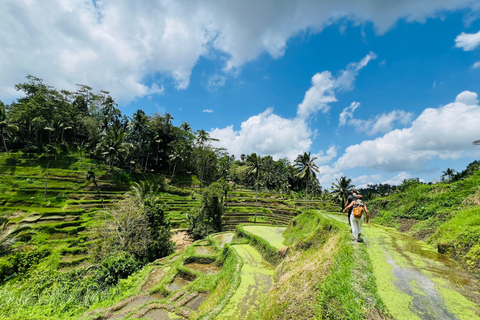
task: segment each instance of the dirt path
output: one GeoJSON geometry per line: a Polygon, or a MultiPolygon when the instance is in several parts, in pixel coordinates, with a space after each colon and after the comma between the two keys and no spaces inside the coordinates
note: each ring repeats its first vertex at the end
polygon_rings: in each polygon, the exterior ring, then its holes
{"type": "Polygon", "coordinates": [[[241,271],[241,282],[228,304],[215,319],[249,319],[256,311],[261,302],[261,295],[268,292],[273,283],[273,279],[274,270],[272,266],[263,260],[260,254],[250,245],[246,244],[242,245],[236,245],[232,246],[237,252],[243,260],[243,265],[241,271]]]}
{"type": "MultiPolygon", "coordinates": [[[[390,312],[397,319],[469,319],[480,319],[480,287],[478,281],[468,274],[454,261],[445,256],[438,253],[433,247],[406,234],[401,233],[393,229],[373,224],[363,225],[365,245],[373,264],[373,271],[375,276],[379,294],[390,312]]],[[[329,217],[347,224],[346,216],[329,215],[329,217]]],[[[360,244],[352,242],[352,245],[364,245],[360,244]]]]}

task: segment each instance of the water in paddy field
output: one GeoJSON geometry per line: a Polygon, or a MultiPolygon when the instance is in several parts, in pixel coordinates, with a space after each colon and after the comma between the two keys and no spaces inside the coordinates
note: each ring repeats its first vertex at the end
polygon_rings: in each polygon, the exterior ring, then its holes
{"type": "Polygon", "coordinates": [[[219,242],[219,246],[222,248],[226,243],[230,243],[233,239],[234,235],[234,233],[222,233],[224,234],[220,234],[213,237],[219,242]]]}
{"type": "Polygon", "coordinates": [[[220,270],[218,267],[211,264],[191,263],[190,263],[183,265],[187,268],[189,268],[197,271],[203,274],[208,275],[216,274],[220,272],[220,270]]]}
{"type": "Polygon", "coordinates": [[[173,282],[167,285],[166,286],[168,290],[173,291],[177,290],[189,284],[191,282],[177,275],[174,279],[173,282]]]}
{"type": "Polygon", "coordinates": [[[194,248],[195,254],[200,255],[210,255],[214,254],[215,251],[214,250],[211,246],[197,246],[194,248]]]}

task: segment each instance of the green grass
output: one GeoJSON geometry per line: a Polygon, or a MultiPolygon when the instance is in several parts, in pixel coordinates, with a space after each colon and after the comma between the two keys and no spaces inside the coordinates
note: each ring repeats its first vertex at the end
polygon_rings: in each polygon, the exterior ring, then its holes
{"type": "Polygon", "coordinates": [[[410,224],[414,224],[409,231],[416,237],[427,241],[434,245],[438,245],[440,251],[448,254],[460,262],[466,267],[475,272],[480,271],[480,257],[477,246],[480,240],[480,210],[477,206],[480,202],[480,171],[476,171],[474,174],[460,181],[435,184],[431,185],[418,183],[411,184],[401,192],[397,192],[387,197],[373,200],[369,205],[376,223],[397,228],[402,227],[402,218],[411,220],[410,224]]]}

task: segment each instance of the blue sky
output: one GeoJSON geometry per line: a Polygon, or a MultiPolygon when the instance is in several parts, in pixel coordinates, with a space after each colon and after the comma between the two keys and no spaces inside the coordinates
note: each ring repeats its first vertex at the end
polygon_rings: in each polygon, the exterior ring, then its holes
{"type": "Polygon", "coordinates": [[[480,90],[480,4],[476,1],[407,1],[389,4],[371,0],[307,1],[194,1],[137,2],[76,0],[66,3],[59,0],[39,1],[7,0],[0,12],[1,41],[0,46],[0,99],[7,103],[19,96],[13,87],[31,73],[60,89],[73,89],[79,83],[110,91],[124,114],[131,115],[139,108],[148,113],[171,113],[175,124],[189,122],[194,130],[205,129],[221,141],[215,144],[236,155],[253,153],[293,159],[301,152],[308,151],[318,157],[320,183],[327,188],[339,176],[349,176],[358,187],[370,183],[398,183],[405,178],[418,177],[428,182],[439,178],[442,171],[449,167],[461,172],[469,162],[479,158],[480,149],[470,143],[480,138],[480,111],[477,94],[480,90]]]}

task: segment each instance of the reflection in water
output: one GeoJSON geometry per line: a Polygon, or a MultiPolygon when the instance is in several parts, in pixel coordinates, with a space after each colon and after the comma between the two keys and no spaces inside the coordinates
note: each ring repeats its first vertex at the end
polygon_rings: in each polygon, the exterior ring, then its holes
{"type": "Polygon", "coordinates": [[[224,234],[220,234],[213,237],[219,242],[219,246],[222,248],[226,243],[230,243],[233,239],[234,235],[234,233],[222,233],[224,234]]]}
{"type": "Polygon", "coordinates": [[[214,254],[214,249],[210,246],[197,246],[193,249],[195,250],[195,254],[200,255],[210,255],[214,254]]]}
{"type": "Polygon", "coordinates": [[[191,282],[187,280],[186,280],[181,277],[177,275],[174,279],[173,282],[167,285],[166,286],[168,290],[173,291],[177,290],[189,284],[191,282]]]}
{"type": "Polygon", "coordinates": [[[221,271],[220,270],[218,267],[211,264],[191,263],[190,263],[183,265],[186,267],[197,271],[203,274],[208,275],[216,274],[221,271]]]}

